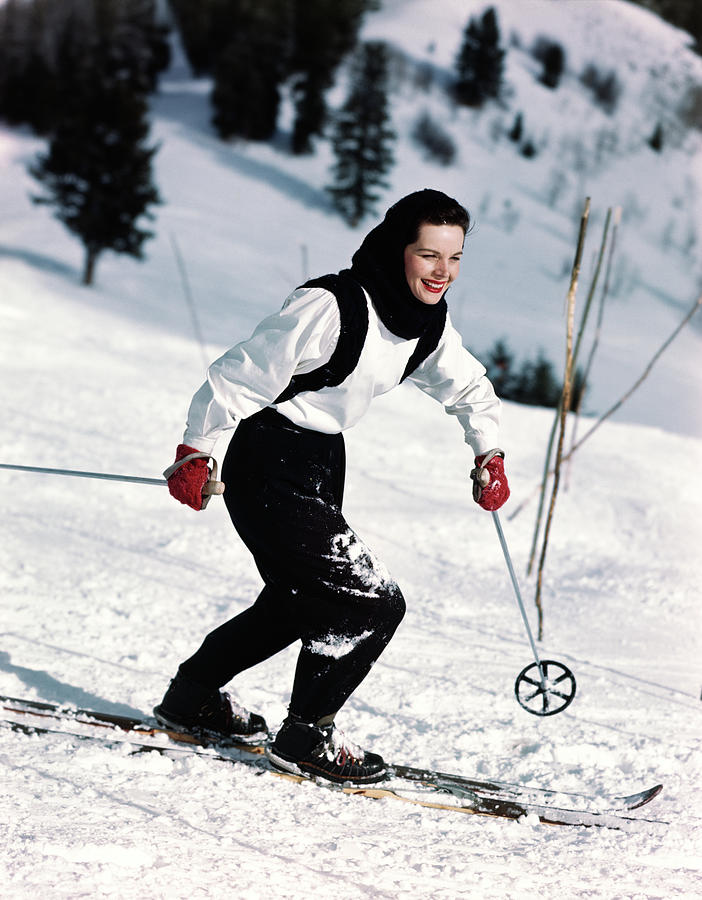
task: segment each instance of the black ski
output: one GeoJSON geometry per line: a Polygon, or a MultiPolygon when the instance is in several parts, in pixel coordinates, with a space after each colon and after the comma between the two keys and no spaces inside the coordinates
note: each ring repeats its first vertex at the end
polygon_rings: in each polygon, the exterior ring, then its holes
{"type": "MultiPolygon", "coordinates": [[[[643,825],[667,824],[620,815],[650,802],[661,792],[661,785],[627,796],[601,801],[579,794],[527,787],[498,781],[485,781],[401,765],[389,766],[387,779],[375,785],[340,787],[321,780],[315,783],[331,789],[372,797],[389,797],[428,807],[513,819],[534,815],[543,823],[593,826],[628,829],[643,825]],[[604,808],[595,812],[592,807],[603,803],[604,808]],[[561,808],[562,803],[575,808],[561,808]]],[[[273,769],[265,756],[265,746],[261,744],[208,744],[189,734],[162,727],[156,721],[60,706],[48,703],[0,696],[4,724],[23,733],[61,735],[84,740],[99,741],[109,746],[131,744],[134,753],[193,754],[228,763],[243,763],[292,781],[308,780],[273,769]]]]}

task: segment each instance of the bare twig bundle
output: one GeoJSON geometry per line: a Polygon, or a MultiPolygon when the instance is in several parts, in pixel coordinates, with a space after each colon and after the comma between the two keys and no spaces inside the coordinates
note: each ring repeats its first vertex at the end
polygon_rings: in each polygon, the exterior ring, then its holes
{"type": "MultiPolygon", "coordinates": [[[[560,407],[560,424],[556,454],[553,486],[544,531],[542,548],[537,575],[535,602],[538,613],[539,639],[543,638],[543,608],[541,599],[542,581],[548,543],[560,478],[560,472],[568,410],[570,405],[573,376],[573,343],[575,300],[590,209],[590,197],[586,199],[581,221],[578,240],[567,299],[566,330],[566,354],[565,369],[560,407]]],[[[548,473],[549,465],[547,459],[544,483],[544,494],[548,473]]]]}
{"type": "MultiPolygon", "coordinates": [[[[660,357],[695,314],[702,306],[702,295],[700,295],[683,319],[655,353],[645,368],[642,374],[626,392],[620,397],[618,401],[603,414],[581,439],[577,441],[563,457],[562,462],[569,460],[572,456],[599,427],[618,410],[643,382],[647,378],[657,361],[660,357]]],[[[515,508],[508,518],[513,519],[530,501],[539,490],[538,486],[528,498],[515,508]]],[[[551,468],[548,473],[549,478],[555,472],[551,468]]]]}

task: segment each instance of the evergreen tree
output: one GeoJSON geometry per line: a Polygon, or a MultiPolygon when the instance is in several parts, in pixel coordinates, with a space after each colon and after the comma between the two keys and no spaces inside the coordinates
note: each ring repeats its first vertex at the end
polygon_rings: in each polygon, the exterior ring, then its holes
{"type": "Polygon", "coordinates": [[[504,339],[498,339],[486,356],[485,365],[488,377],[492,383],[498,396],[504,399],[509,399],[512,395],[515,378],[513,368],[514,356],[504,339]]]}
{"type": "Polygon", "coordinates": [[[330,80],[322,69],[310,70],[295,79],[293,93],[295,101],[295,117],[291,141],[292,152],[297,155],[307,154],[313,152],[312,137],[321,133],[327,120],[328,114],[325,93],[330,85],[330,80]]]}
{"type": "Polygon", "coordinates": [[[11,124],[19,124],[27,121],[25,110],[27,106],[31,106],[30,90],[26,82],[26,73],[33,50],[29,37],[29,18],[27,8],[17,0],[8,0],[0,9],[0,115],[11,124]]]}
{"type": "Polygon", "coordinates": [[[198,76],[213,74],[221,55],[233,39],[242,10],[243,0],[169,0],[170,5],[183,45],[186,56],[194,75],[198,76]]]}
{"type": "Polygon", "coordinates": [[[454,161],[456,156],[456,146],[451,136],[438,121],[431,117],[432,116],[425,110],[417,119],[411,133],[412,138],[424,152],[425,158],[445,166],[451,165],[454,161]]]}
{"type": "Polygon", "coordinates": [[[505,51],[499,47],[500,36],[495,9],[490,6],[480,18],[471,17],[465,29],[463,42],[456,62],[457,78],[455,89],[456,100],[462,105],[480,107],[489,99],[495,99],[500,95],[505,51]]]}
{"type": "Polygon", "coordinates": [[[622,91],[622,87],[615,71],[603,72],[596,64],[588,63],[583,70],[580,76],[581,83],[587,87],[592,93],[594,101],[608,114],[613,114],[619,100],[622,91]]]}
{"type": "Polygon", "coordinates": [[[151,93],[156,87],[158,74],[167,67],[170,59],[170,50],[167,40],[167,28],[156,20],[156,0],[88,0],[94,20],[95,37],[92,46],[92,66],[100,68],[105,77],[118,79],[139,94],[151,93]]]}
{"type": "Polygon", "coordinates": [[[540,80],[542,84],[552,89],[557,88],[565,67],[565,53],[562,46],[559,43],[548,41],[543,48],[541,60],[543,65],[543,71],[540,80]]]}
{"type": "Polygon", "coordinates": [[[66,114],[54,134],[47,153],[39,156],[29,172],[45,187],[45,194],[33,198],[35,202],[56,207],[55,215],[68,229],[79,237],[86,249],[82,283],[89,285],[93,280],[95,265],[100,254],[108,250],[141,258],[143,242],[153,235],[136,224],[142,216],[151,217],[147,207],[159,202],[158,193],[151,180],[151,163],[155,148],[147,148],[144,143],[148,133],[147,106],[144,98],[133,91],[128,81],[106,81],[93,71],[91,80],[86,80],[70,114],[66,114]]]}
{"type": "Polygon", "coordinates": [[[664,141],[664,132],[661,123],[658,123],[651,136],[648,141],[650,147],[655,151],[659,153],[662,152],[664,141]]]}
{"type": "Polygon", "coordinates": [[[376,189],[388,186],[384,178],[394,162],[391,145],[396,136],[391,127],[387,100],[388,54],[384,42],[369,42],[362,45],[354,64],[349,95],[335,122],[332,140],[336,163],[333,169],[334,183],[328,188],[335,206],[350,225],[356,226],[366,213],[375,212],[375,204],[379,197],[376,189]]]}
{"type": "Polygon", "coordinates": [[[512,127],[508,133],[508,136],[511,141],[518,143],[521,141],[523,133],[523,114],[519,111],[515,117],[512,127]]]}
{"type": "Polygon", "coordinates": [[[334,73],[345,56],[355,45],[363,14],[375,5],[367,0],[292,0],[293,18],[293,41],[290,69],[292,76],[292,93],[296,114],[293,127],[292,148],[294,154],[310,153],[312,149],[312,137],[321,134],[327,119],[327,107],[324,95],[333,82],[334,73]]]}
{"type": "Polygon", "coordinates": [[[222,138],[235,137],[254,140],[266,140],[274,135],[280,102],[280,86],[285,76],[289,47],[289,29],[285,15],[287,0],[259,0],[247,9],[240,9],[235,31],[228,44],[219,54],[214,71],[214,85],[211,98],[214,111],[213,122],[222,138]]]}
{"type": "Polygon", "coordinates": [[[221,138],[239,137],[251,140],[266,140],[272,137],[275,131],[280,101],[280,72],[276,65],[275,50],[265,33],[253,34],[236,37],[221,54],[215,70],[214,85],[211,99],[214,110],[213,122],[221,138]]]}
{"type": "Polygon", "coordinates": [[[561,391],[551,362],[545,358],[542,351],[539,351],[536,361],[524,363],[514,390],[514,399],[519,403],[548,407],[557,407],[560,397],[561,391]]]}

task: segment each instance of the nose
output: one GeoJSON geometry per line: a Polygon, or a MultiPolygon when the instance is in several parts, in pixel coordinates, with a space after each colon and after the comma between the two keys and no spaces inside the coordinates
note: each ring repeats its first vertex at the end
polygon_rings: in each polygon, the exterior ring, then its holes
{"type": "Polygon", "coordinates": [[[440,279],[444,279],[448,277],[449,269],[447,260],[441,259],[437,259],[433,272],[434,276],[440,279]]]}

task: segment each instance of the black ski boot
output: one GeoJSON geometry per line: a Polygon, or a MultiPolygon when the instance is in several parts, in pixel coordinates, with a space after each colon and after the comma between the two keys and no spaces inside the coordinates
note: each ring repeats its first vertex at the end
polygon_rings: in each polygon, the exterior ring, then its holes
{"type": "Polygon", "coordinates": [[[272,745],[267,751],[267,756],[274,767],[290,773],[312,777],[316,776],[337,783],[366,784],[384,780],[386,773],[385,763],[379,754],[364,751],[345,739],[342,732],[335,728],[333,721],[324,718],[315,724],[307,723],[294,714],[290,714],[283,723],[272,745]]]}
{"type": "Polygon", "coordinates": [[[179,671],[171,682],[160,704],[152,709],[156,718],[163,726],[187,732],[204,741],[244,743],[259,743],[267,739],[269,733],[263,716],[250,712],[238,704],[228,693],[205,687],[193,681],[179,671]]]}

